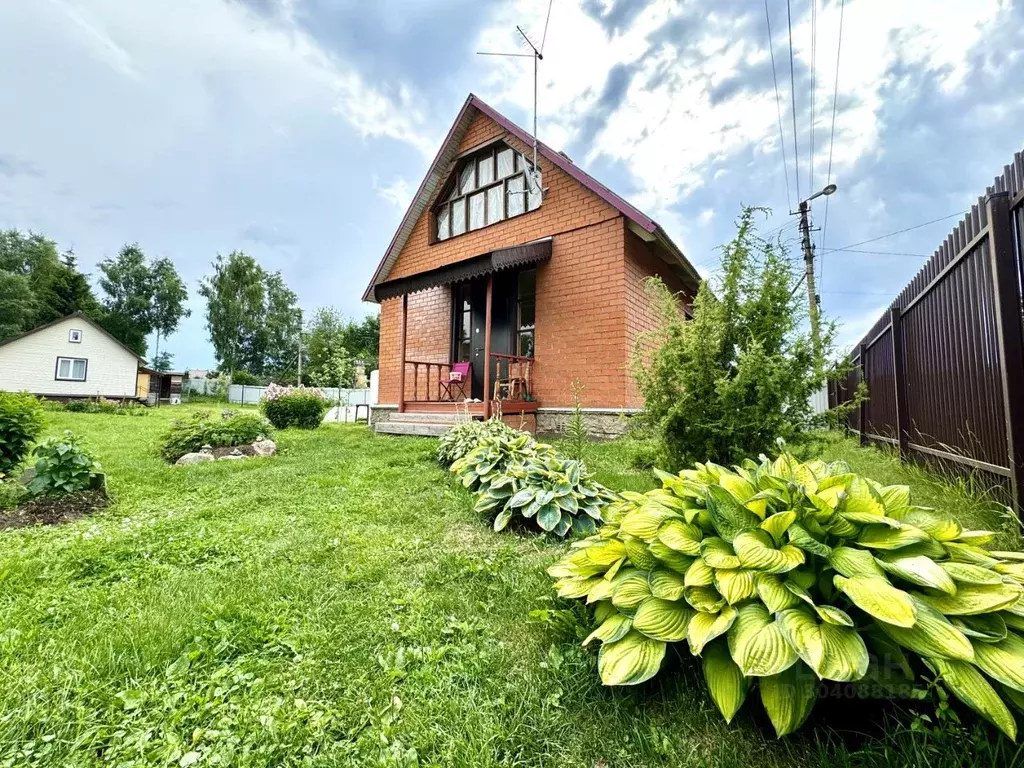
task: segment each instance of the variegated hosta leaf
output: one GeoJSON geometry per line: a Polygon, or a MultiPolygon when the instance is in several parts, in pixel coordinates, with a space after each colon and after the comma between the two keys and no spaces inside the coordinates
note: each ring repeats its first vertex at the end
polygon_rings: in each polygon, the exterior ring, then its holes
{"type": "Polygon", "coordinates": [[[894,552],[880,552],[876,561],[881,568],[891,574],[911,583],[941,591],[949,595],[956,595],[957,588],[952,578],[939,565],[929,558],[923,556],[909,557],[899,557],[899,549],[894,552]]]}
{"type": "Polygon", "coordinates": [[[995,532],[984,530],[962,530],[960,534],[957,538],[957,542],[978,546],[983,546],[989,543],[995,539],[997,534],[995,532]]]}
{"type": "Polygon", "coordinates": [[[783,573],[792,570],[805,562],[805,553],[796,547],[789,545],[776,549],[774,540],[770,534],[763,530],[755,529],[741,532],[734,538],[733,548],[742,567],[770,573],[783,573]]]}
{"type": "Polygon", "coordinates": [[[618,613],[617,609],[612,605],[610,601],[602,601],[594,604],[594,616],[595,622],[599,624],[604,622],[608,618],[618,613]]]}
{"type": "Polygon", "coordinates": [[[1014,605],[1021,597],[1022,591],[1019,586],[1004,583],[997,585],[962,585],[954,595],[922,595],[920,598],[945,615],[973,615],[994,612],[1014,605]]]}
{"type": "MultiPolygon", "coordinates": [[[[992,551],[988,553],[993,557],[999,560],[1009,560],[1024,561],[1024,551],[1020,552],[1010,551],[992,551]]],[[[965,534],[960,537],[965,538],[966,534],[965,534]]],[[[990,532],[982,532],[986,534],[990,532]]]]}
{"type": "Polygon", "coordinates": [[[631,538],[624,540],[624,544],[627,557],[632,565],[643,570],[649,570],[654,567],[656,561],[653,555],[649,552],[647,544],[638,539],[631,538]]]}
{"type": "Polygon", "coordinates": [[[979,615],[950,617],[950,621],[973,642],[978,641],[985,643],[997,643],[1006,639],[1008,631],[1005,619],[998,613],[988,613],[979,615]]]}
{"type": "Polygon", "coordinates": [[[968,638],[941,614],[929,605],[913,596],[916,619],[914,626],[908,628],[876,620],[879,627],[898,644],[925,657],[936,657],[969,661],[973,661],[975,657],[974,650],[968,638]]]}
{"type": "Polygon", "coordinates": [[[655,540],[648,545],[648,550],[652,556],[665,565],[681,574],[687,573],[686,572],[694,560],[694,557],[685,555],[670,548],[664,544],[659,540],[655,540]]]}
{"type": "Polygon", "coordinates": [[[718,484],[731,493],[739,502],[744,503],[756,494],[756,487],[746,479],[736,474],[727,472],[721,474],[718,479],[718,484]]]}
{"type": "Polygon", "coordinates": [[[786,736],[800,727],[812,711],[817,697],[818,682],[808,667],[800,661],[778,674],[761,678],[759,684],[762,703],[772,723],[779,738],[786,736]]]}
{"type": "Polygon", "coordinates": [[[793,524],[797,518],[797,513],[791,509],[786,511],[779,512],[768,517],[761,523],[760,528],[766,531],[770,534],[777,545],[781,545],[784,540],[784,535],[789,526],[793,524]]]}
{"type": "Polygon", "coordinates": [[[1016,739],[1016,723],[1011,713],[997,693],[974,666],[965,662],[940,658],[934,658],[929,660],[941,676],[946,685],[957,697],[992,723],[1012,740],[1016,739]]]}
{"type": "Polygon", "coordinates": [[[828,564],[832,566],[843,575],[848,578],[855,577],[855,575],[871,575],[885,579],[886,573],[873,558],[869,552],[851,547],[836,547],[828,557],[828,564]]]}
{"type": "Polygon", "coordinates": [[[733,659],[746,676],[763,676],[774,675],[787,669],[797,661],[797,654],[785,638],[778,623],[771,618],[764,606],[757,603],[750,603],[739,608],[737,617],[727,634],[728,646],[733,659]]]}
{"type": "Polygon", "coordinates": [[[625,548],[622,542],[614,539],[604,540],[587,547],[584,551],[588,560],[596,564],[609,566],[625,555],[625,548]]]}
{"type": "Polygon", "coordinates": [[[701,655],[705,646],[714,639],[726,633],[735,620],[738,614],[735,608],[727,605],[717,614],[696,611],[690,620],[687,631],[687,640],[692,654],[697,656],[701,655]]]}
{"type": "Polygon", "coordinates": [[[772,614],[795,606],[799,604],[799,598],[785,586],[782,577],[770,574],[758,574],[756,581],[758,596],[772,614]]]}
{"type": "MultiPolygon", "coordinates": [[[[814,537],[808,528],[799,523],[795,523],[787,529],[787,535],[791,544],[807,552],[826,558],[831,554],[831,548],[814,537]]],[[[804,520],[809,525],[813,524],[811,520],[804,520]]]]}
{"type": "Polygon", "coordinates": [[[942,545],[945,549],[950,557],[953,561],[973,564],[982,566],[986,568],[990,568],[997,564],[999,560],[986,550],[969,544],[962,544],[955,542],[944,542],[942,545]]]}
{"type": "Polygon", "coordinates": [[[926,508],[908,506],[901,510],[890,512],[890,516],[905,524],[921,529],[937,540],[942,542],[955,540],[962,535],[962,527],[950,515],[926,508]]]}
{"type": "Polygon", "coordinates": [[[975,656],[975,664],[990,677],[1011,688],[1024,693],[1024,639],[1013,633],[1008,633],[1005,639],[996,643],[979,642],[974,644],[975,656]]]}
{"type": "Polygon", "coordinates": [[[701,540],[701,559],[709,566],[713,568],[739,568],[741,564],[732,547],[723,539],[716,537],[711,537],[701,540]]]}
{"type": "Polygon", "coordinates": [[[893,528],[883,525],[867,525],[861,531],[857,538],[857,542],[862,546],[874,549],[889,550],[895,550],[916,543],[926,541],[930,538],[926,532],[909,525],[902,525],[898,528],[893,528]]]}
{"type": "Polygon", "coordinates": [[[714,572],[712,568],[706,564],[703,560],[698,558],[690,566],[684,575],[685,587],[694,587],[709,586],[713,584],[714,580],[714,572]]]}
{"type": "Polygon", "coordinates": [[[966,563],[946,561],[937,564],[956,582],[978,585],[997,585],[1002,583],[1002,579],[999,574],[987,568],[977,565],[966,563]]]}
{"type": "Polygon", "coordinates": [[[646,573],[635,571],[631,571],[615,577],[612,604],[620,610],[633,610],[645,599],[651,596],[651,593],[646,573]]]}
{"type": "Polygon", "coordinates": [[[737,569],[716,569],[714,575],[715,579],[714,584],[719,593],[725,598],[728,604],[733,605],[750,598],[756,596],[755,572],[751,570],[737,569]]]}
{"type": "Polygon", "coordinates": [[[688,623],[695,612],[683,603],[654,597],[650,597],[643,601],[637,609],[633,619],[633,628],[650,638],[664,642],[679,642],[686,638],[688,623]]]}
{"type": "Polygon", "coordinates": [[[888,514],[894,517],[893,510],[898,510],[909,506],[911,497],[910,487],[906,485],[893,485],[883,487],[879,492],[882,501],[888,514]]]}
{"type": "Polygon", "coordinates": [[[657,568],[651,572],[648,579],[651,592],[654,597],[670,600],[682,600],[685,585],[684,577],[679,573],[661,568],[657,568]]]}
{"type": "Polygon", "coordinates": [[[602,578],[595,586],[591,588],[587,595],[586,602],[589,604],[604,600],[611,600],[615,587],[614,581],[602,578]]]}
{"type": "Polygon", "coordinates": [[[726,605],[726,601],[714,587],[710,586],[703,586],[699,587],[687,587],[684,591],[684,599],[695,609],[702,612],[711,613],[718,613],[726,605]]]}
{"type": "Polygon", "coordinates": [[[813,614],[806,608],[795,608],[784,611],[776,617],[784,636],[800,657],[820,678],[844,682],[860,680],[866,674],[869,661],[867,647],[855,629],[827,623],[819,623],[813,614]]]}
{"type": "Polygon", "coordinates": [[[616,642],[625,636],[631,628],[632,622],[631,618],[623,614],[618,613],[614,613],[603,621],[583,642],[584,647],[589,644],[595,639],[599,639],[603,642],[616,642]]]}
{"type": "Polygon", "coordinates": [[[836,575],[833,581],[837,589],[847,595],[856,606],[873,617],[890,624],[902,627],[913,627],[916,617],[915,605],[911,595],[894,587],[884,580],[868,576],[855,576],[848,578],[836,575]]]}
{"type": "Polygon", "coordinates": [[[555,587],[559,596],[565,598],[580,598],[584,597],[596,586],[604,580],[599,576],[585,578],[571,577],[562,579],[555,583],[555,587]]]}
{"type": "Polygon", "coordinates": [[[748,509],[727,490],[719,485],[708,485],[706,501],[707,508],[712,524],[720,537],[726,541],[732,541],[736,534],[745,529],[757,527],[761,521],[755,513],[748,509]]]}
{"type": "Polygon", "coordinates": [[[662,524],[667,520],[676,517],[676,513],[669,509],[650,500],[646,500],[643,504],[639,505],[622,519],[621,526],[621,532],[648,542],[655,539],[662,524]]]}
{"type": "Polygon", "coordinates": [[[847,498],[840,511],[851,519],[863,522],[871,522],[871,518],[886,517],[886,511],[879,493],[863,478],[852,475],[846,486],[847,498]]]}
{"type": "Polygon", "coordinates": [[[705,678],[713,701],[729,724],[745,700],[748,688],[748,681],[731,657],[725,643],[718,641],[705,646],[702,656],[702,664],[705,678]]]}
{"type": "Polygon", "coordinates": [[[632,685],[641,683],[653,677],[659,670],[665,655],[667,644],[649,638],[638,632],[631,630],[620,640],[603,644],[599,653],[598,668],[602,683],[609,686],[632,685]]]}
{"type": "Polygon", "coordinates": [[[663,544],[676,551],[691,556],[696,556],[700,554],[700,544],[703,534],[698,527],[680,520],[668,520],[658,529],[658,538],[663,544]]]}
{"type": "Polygon", "coordinates": [[[993,571],[1014,581],[1020,584],[1024,582],[1024,562],[1001,562],[993,566],[993,571]]]}

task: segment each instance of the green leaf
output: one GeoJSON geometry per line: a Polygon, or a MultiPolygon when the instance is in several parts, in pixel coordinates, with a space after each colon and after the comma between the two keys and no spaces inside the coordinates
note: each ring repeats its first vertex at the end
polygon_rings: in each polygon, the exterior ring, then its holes
{"type": "Polygon", "coordinates": [[[658,535],[660,528],[665,521],[677,516],[672,510],[646,499],[644,504],[629,512],[623,519],[621,525],[621,532],[648,542],[654,540],[658,535]]]}
{"type": "Polygon", "coordinates": [[[764,530],[755,529],[741,532],[734,538],[733,547],[742,567],[770,573],[782,573],[792,570],[805,562],[805,555],[799,548],[788,545],[776,550],[774,538],[764,530]]]}
{"type": "Polygon", "coordinates": [[[912,627],[916,619],[915,603],[911,595],[894,587],[883,579],[867,576],[855,576],[848,578],[838,575],[832,580],[837,589],[847,595],[856,606],[873,617],[887,623],[901,627],[912,627]]]}
{"type": "Polygon", "coordinates": [[[779,738],[786,736],[799,728],[812,711],[817,695],[817,680],[805,664],[799,662],[777,674],[761,678],[759,685],[762,703],[770,719],[779,738]]]}
{"type": "Polygon", "coordinates": [[[651,592],[646,574],[634,571],[616,577],[612,600],[613,605],[620,610],[631,610],[636,608],[642,601],[651,596],[651,592]]]}
{"type": "Polygon", "coordinates": [[[639,605],[633,618],[633,628],[650,638],[664,642],[679,642],[686,638],[688,624],[695,612],[682,603],[650,596],[639,605]]]}
{"type": "Polygon", "coordinates": [[[787,530],[787,535],[791,544],[807,552],[826,558],[831,554],[831,548],[818,540],[800,523],[794,523],[787,530]]]}
{"type": "Polygon", "coordinates": [[[787,510],[770,516],[762,522],[760,527],[771,535],[777,545],[782,543],[785,532],[797,519],[797,513],[791,510],[787,510]]]}
{"type": "Polygon", "coordinates": [[[535,494],[533,488],[524,488],[513,495],[508,503],[508,507],[513,508],[523,507],[530,503],[534,498],[535,494]]]}
{"type": "Polygon", "coordinates": [[[745,529],[757,527],[761,521],[757,515],[748,509],[727,490],[719,485],[709,485],[707,491],[706,503],[711,522],[721,538],[728,542],[732,541],[736,534],[745,529]]]}
{"type": "Polygon", "coordinates": [[[756,584],[758,595],[769,611],[773,613],[787,609],[799,604],[799,599],[791,590],[787,589],[782,580],[777,576],[769,574],[758,574],[756,584]]]}
{"type": "Polygon", "coordinates": [[[504,529],[512,518],[513,513],[511,509],[504,509],[495,518],[493,525],[495,531],[500,531],[504,529]]]}
{"type": "Polygon", "coordinates": [[[1018,586],[1005,583],[991,586],[970,584],[961,586],[954,595],[943,595],[939,596],[923,595],[920,598],[944,615],[973,615],[994,612],[1012,606],[1021,598],[1022,590],[1018,586]]]}
{"type": "Polygon", "coordinates": [[[974,642],[975,638],[985,643],[997,643],[1007,639],[1008,629],[1005,619],[998,613],[985,614],[968,616],[957,616],[950,619],[952,623],[974,642]]]}
{"type": "Polygon", "coordinates": [[[733,659],[747,676],[767,676],[776,674],[787,669],[797,661],[797,654],[785,638],[778,623],[772,619],[765,608],[758,603],[751,603],[738,608],[738,615],[727,635],[729,649],[733,659]]]}
{"type": "Polygon", "coordinates": [[[968,638],[941,614],[929,605],[913,596],[916,619],[914,626],[907,628],[876,620],[879,627],[898,644],[925,657],[941,657],[966,661],[973,661],[975,657],[974,650],[968,638]]]}
{"type": "Polygon", "coordinates": [[[898,549],[915,543],[928,541],[931,537],[925,532],[912,526],[906,525],[894,529],[884,525],[867,525],[861,531],[857,538],[857,542],[862,546],[875,549],[892,550],[898,549]]]}
{"type": "Polygon", "coordinates": [[[941,676],[946,685],[957,697],[992,723],[1012,740],[1016,739],[1016,724],[1012,715],[997,693],[974,666],[966,662],[933,657],[929,661],[941,676]]]}
{"type": "Polygon", "coordinates": [[[623,638],[630,630],[632,623],[630,617],[620,613],[614,613],[606,618],[601,623],[582,643],[585,646],[590,644],[594,639],[598,639],[604,642],[615,642],[623,638]]]}
{"type": "Polygon", "coordinates": [[[889,573],[914,584],[935,589],[950,595],[956,594],[957,589],[956,585],[951,577],[934,561],[924,556],[906,557],[900,557],[898,549],[895,553],[880,553],[876,561],[881,568],[889,573]]]}
{"type": "Polygon", "coordinates": [[[709,566],[713,568],[739,568],[741,564],[738,558],[729,544],[721,538],[711,537],[701,540],[701,559],[709,566]]]}
{"type": "Polygon", "coordinates": [[[698,527],[680,520],[672,519],[662,524],[658,532],[658,539],[664,544],[674,550],[690,556],[700,555],[700,543],[703,535],[698,527]]]}
{"type": "Polygon", "coordinates": [[[701,655],[704,648],[710,641],[726,633],[736,619],[738,612],[732,607],[727,605],[717,614],[697,611],[691,618],[687,630],[687,639],[692,655],[701,655]]]}
{"type": "Polygon", "coordinates": [[[537,514],[537,521],[539,526],[545,531],[552,531],[558,524],[562,517],[562,513],[558,506],[552,503],[548,503],[541,507],[537,514]]]}
{"type": "Polygon", "coordinates": [[[885,579],[885,574],[869,552],[851,547],[836,547],[828,557],[829,564],[838,572],[845,577],[862,576],[876,576],[885,579]]]}
{"type": "Polygon", "coordinates": [[[805,663],[822,679],[849,682],[862,679],[867,672],[869,660],[867,647],[855,629],[828,623],[820,623],[807,608],[795,608],[781,612],[776,618],[786,639],[805,663]]]}
{"type": "Polygon", "coordinates": [[[748,689],[748,682],[740,669],[731,658],[726,645],[722,642],[715,642],[706,646],[702,655],[702,665],[706,682],[713,701],[729,724],[745,700],[748,689]]]}
{"type": "Polygon", "coordinates": [[[751,570],[737,569],[716,569],[714,575],[714,586],[725,599],[729,605],[734,605],[757,595],[755,576],[756,572],[751,570]]]}
{"type": "Polygon", "coordinates": [[[684,582],[686,587],[696,587],[709,586],[714,583],[714,570],[701,559],[696,559],[687,570],[684,577],[684,582]]]}
{"type": "Polygon", "coordinates": [[[647,545],[642,540],[629,538],[624,542],[625,548],[629,561],[635,566],[643,570],[649,570],[655,566],[655,559],[648,549],[647,545]]]}
{"type": "Polygon", "coordinates": [[[715,588],[711,586],[703,586],[699,587],[687,587],[684,591],[684,598],[692,607],[701,612],[714,613],[721,611],[726,604],[725,600],[715,588]]]}
{"type": "Polygon", "coordinates": [[[620,640],[602,645],[599,655],[598,668],[602,683],[607,686],[636,685],[652,678],[659,671],[667,647],[665,643],[651,639],[638,632],[631,630],[620,640]]]}
{"type": "Polygon", "coordinates": [[[1011,688],[1024,693],[1024,639],[1014,633],[1008,633],[1005,640],[995,643],[978,642],[974,644],[975,664],[990,677],[1011,688]]]}
{"type": "Polygon", "coordinates": [[[678,600],[682,599],[685,587],[685,582],[683,576],[677,572],[661,568],[657,568],[651,571],[649,578],[649,585],[653,596],[668,600],[678,600]]]}

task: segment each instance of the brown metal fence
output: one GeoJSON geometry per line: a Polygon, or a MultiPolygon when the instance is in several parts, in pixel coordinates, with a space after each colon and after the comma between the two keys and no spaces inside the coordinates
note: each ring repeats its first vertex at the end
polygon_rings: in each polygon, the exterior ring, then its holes
{"type": "Polygon", "coordinates": [[[932,461],[967,472],[980,472],[995,479],[1018,510],[1024,511],[1024,343],[1022,339],[1022,274],[1024,270],[1024,155],[1018,153],[1002,173],[874,325],[852,354],[853,368],[845,380],[830,385],[830,406],[850,400],[861,378],[867,382],[869,397],[849,416],[848,425],[862,440],[896,446],[905,459],[932,461]]]}

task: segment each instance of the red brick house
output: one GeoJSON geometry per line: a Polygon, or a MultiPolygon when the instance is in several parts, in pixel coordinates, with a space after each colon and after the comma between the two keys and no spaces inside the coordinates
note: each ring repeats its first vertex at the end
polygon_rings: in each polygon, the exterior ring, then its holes
{"type": "Polygon", "coordinates": [[[660,275],[688,307],[701,278],[660,226],[579,168],[565,155],[539,143],[537,149],[538,180],[532,172],[533,137],[477,98],[470,94],[421,183],[363,298],[381,304],[378,400],[370,419],[378,431],[426,434],[460,409],[482,419],[498,411],[510,422],[543,432],[557,431],[566,420],[572,401],[570,387],[577,378],[584,386],[582,401],[591,432],[606,435],[621,432],[626,415],[643,406],[628,365],[638,335],[653,324],[642,283],[647,276],[660,275]],[[473,365],[462,395],[457,386],[444,391],[454,363],[467,361],[473,365]]]}

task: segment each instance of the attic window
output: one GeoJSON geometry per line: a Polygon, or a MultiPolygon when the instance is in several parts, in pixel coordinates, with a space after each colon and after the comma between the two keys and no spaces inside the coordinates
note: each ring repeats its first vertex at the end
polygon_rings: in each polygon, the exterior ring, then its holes
{"type": "Polygon", "coordinates": [[[526,174],[531,165],[524,156],[503,143],[497,143],[461,160],[444,188],[433,211],[434,231],[437,240],[445,240],[537,209],[541,203],[541,194],[530,190],[526,174]]]}
{"type": "Polygon", "coordinates": [[[82,339],[82,331],[79,329],[69,329],[69,343],[81,343],[82,339]]]}

